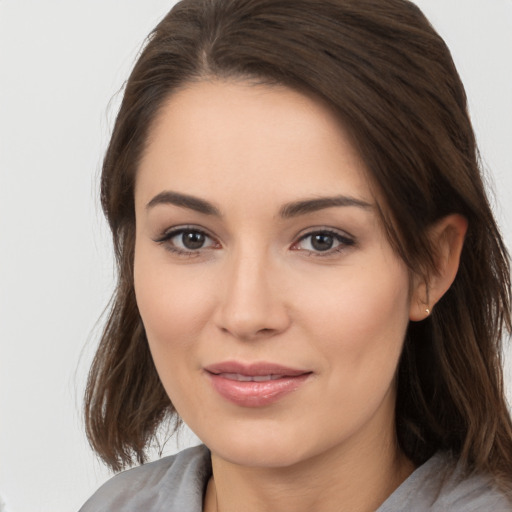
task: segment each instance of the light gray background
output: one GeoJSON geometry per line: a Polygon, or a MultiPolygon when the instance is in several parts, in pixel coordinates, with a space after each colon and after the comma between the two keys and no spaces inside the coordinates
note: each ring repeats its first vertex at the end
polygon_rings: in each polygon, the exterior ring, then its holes
{"type": "MultiPolygon", "coordinates": [[[[113,272],[109,236],[99,210],[97,188],[100,163],[119,100],[115,93],[122,86],[144,37],[175,2],[167,0],[0,0],[0,443],[0,491],[10,512],[68,512],[76,509],[108,475],[94,459],[83,436],[80,411],[84,380],[101,324],[96,324],[112,290],[113,272]]],[[[512,0],[417,0],[451,48],[468,93],[472,115],[485,165],[492,174],[496,213],[510,248],[512,244],[512,13],[512,0]]],[[[194,440],[184,434],[181,448],[194,440]]],[[[507,385],[511,386],[510,370],[507,364],[507,385]]],[[[175,443],[170,443],[167,452],[177,449],[175,443]]]]}

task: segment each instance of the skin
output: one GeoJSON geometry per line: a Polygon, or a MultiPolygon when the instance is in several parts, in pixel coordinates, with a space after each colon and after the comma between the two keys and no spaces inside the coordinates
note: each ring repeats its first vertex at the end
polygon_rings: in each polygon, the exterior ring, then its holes
{"type": "Polygon", "coordinates": [[[387,241],[375,208],[375,199],[362,161],[341,123],[322,102],[284,87],[215,81],[196,82],[174,94],[166,103],[152,129],[138,172],[135,191],[136,233],[134,275],[137,301],[159,376],[178,413],[212,452],[213,476],[207,487],[204,511],[374,511],[415,468],[399,451],[394,435],[395,374],[409,320],[422,320],[455,276],[465,228],[464,219],[449,217],[431,231],[440,241],[440,273],[429,286],[429,305],[424,281],[413,277],[387,241]],[[244,362],[267,361],[312,372],[299,389],[264,407],[245,408],[226,400],[213,389],[203,367],[229,359],[244,362]],[[284,206],[292,202],[342,195],[356,203],[282,216],[284,206]],[[202,248],[186,249],[182,235],[173,231],[180,228],[206,233],[202,248]],[[331,232],[332,249],[320,252],[309,234],[331,232]],[[215,212],[198,212],[174,193],[207,201],[215,212]]]}

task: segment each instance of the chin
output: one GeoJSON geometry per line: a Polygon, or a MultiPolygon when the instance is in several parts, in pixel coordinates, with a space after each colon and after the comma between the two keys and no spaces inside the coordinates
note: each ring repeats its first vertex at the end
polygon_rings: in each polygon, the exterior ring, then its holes
{"type": "Polygon", "coordinates": [[[309,458],[315,451],[312,447],[308,447],[303,436],[298,433],[284,432],[274,425],[267,428],[260,426],[253,429],[241,429],[237,432],[233,432],[228,429],[224,430],[221,435],[214,435],[210,432],[204,442],[214,455],[233,464],[249,467],[276,468],[293,466],[309,458]]]}
{"type": "Polygon", "coordinates": [[[230,446],[219,446],[219,450],[211,449],[213,453],[224,460],[236,465],[248,467],[271,468],[282,468],[292,466],[301,462],[306,458],[303,453],[298,453],[296,449],[289,449],[285,446],[278,446],[274,443],[262,443],[246,442],[239,444],[230,443],[230,446]]]}

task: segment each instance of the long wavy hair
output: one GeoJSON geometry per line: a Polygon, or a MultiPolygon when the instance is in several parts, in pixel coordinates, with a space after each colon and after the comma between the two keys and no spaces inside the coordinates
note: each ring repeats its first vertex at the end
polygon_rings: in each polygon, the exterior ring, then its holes
{"type": "Polygon", "coordinates": [[[101,204],[111,228],[118,267],[118,279],[107,322],[89,374],[85,400],[86,431],[92,447],[112,469],[119,470],[135,462],[145,462],[147,448],[162,424],[180,421],[155,371],[135,297],[133,281],[134,235],[134,181],[153,121],[170,95],[191,83],[207,79],[250,79],[269,84],[280,84],[313,94],[327,102],[350,131],[382,200],[379,211],[393,248],[413,272],[431,275],[435,270],[435,250],[428,236],[428,227],[447,214],[460,213],[468,220],[469,226],[456,279],[427,320],[409,325],[397,374],[396,431],[400,448],[418,466],[439,450],[451,451],[468,471],[483,471],[494,476],[504,490],[512,489],[512,428],[502,382],[501,341],[511,329],[511,292],[509,259],[484,190],[477,148],[467,108],[466,94],[447,47],[416,5],[406,0],[182,0],[169,12],[150,35],[125,86],[124,96],[102,167],[101,204]]]}

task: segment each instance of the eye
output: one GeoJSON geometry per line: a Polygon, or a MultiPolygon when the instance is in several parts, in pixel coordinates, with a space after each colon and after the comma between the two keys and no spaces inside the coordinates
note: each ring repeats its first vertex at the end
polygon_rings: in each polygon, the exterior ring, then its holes
{"type": "Polygon", "coordinates": [[[196,228],[188,227],[182,227],[169,230],[161,237],[154,241],[164,245],[166,249],[179,254],[191,255],[191,254],[200,252],[200,250],[210,248],[215,248],[219,246],[218,242],[217,242],[203,231],[196,228]]]}
{"type": "Polygon", "coordinates": [[[292,247],[293,250],[301,250],[312,254],[323,255],[328,255],[339,252],[356,243],[354,239],[335,231],[327,230],[318,230],[320,231],[311,232],[301,237],[292,247]]]}
{"type": "Polygon", "coordinates": [[[181,248],[191,250],[196,250],[202,248],[207,240],[207,237],[204,233],[196,231],[185,231],[180,234],[173,236],[171,239],[175,245],[181,248]]]}

